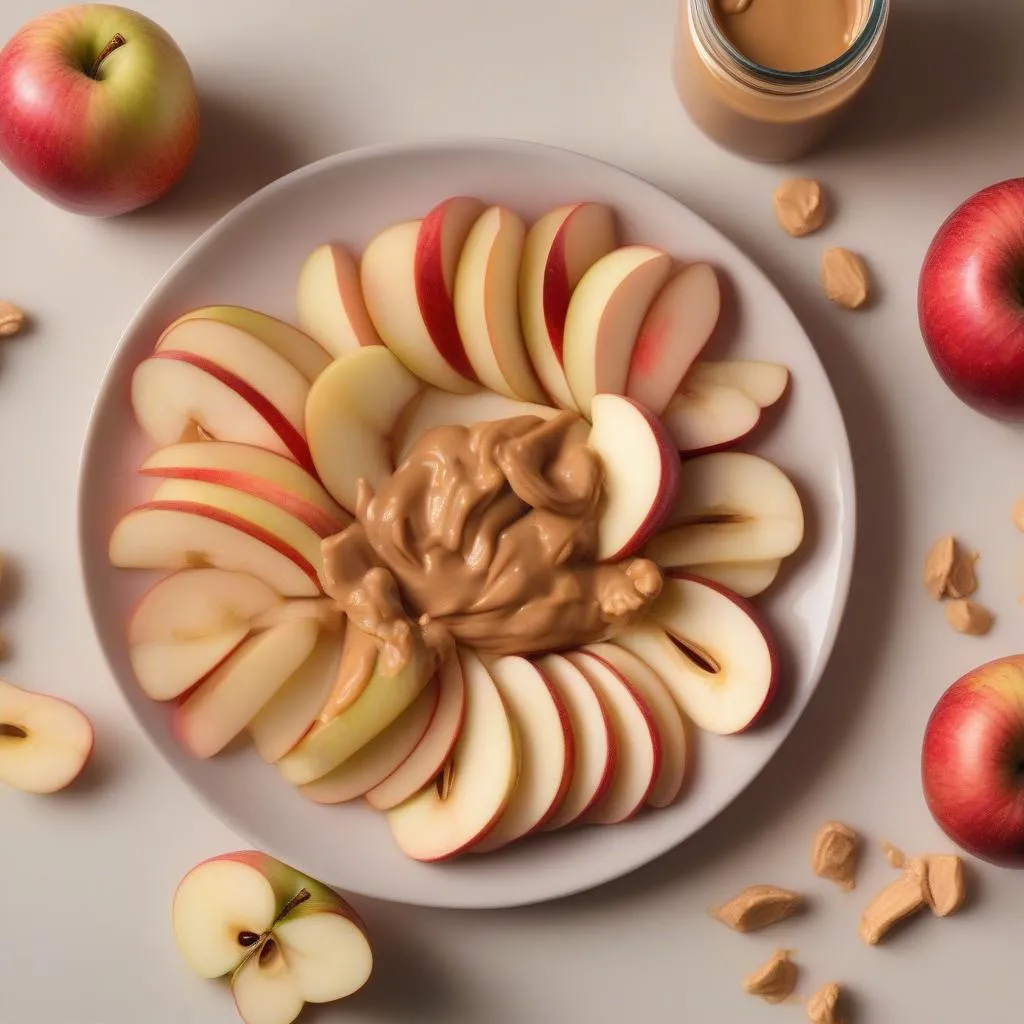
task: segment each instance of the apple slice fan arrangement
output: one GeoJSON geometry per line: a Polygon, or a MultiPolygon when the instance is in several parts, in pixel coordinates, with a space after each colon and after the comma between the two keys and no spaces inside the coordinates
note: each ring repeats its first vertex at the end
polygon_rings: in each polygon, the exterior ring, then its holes
{"type": "MultiPolygon", "coordinates": [[[[186,312],[166,327],[133,375],[130,402],[153,450],[138,468],[153,492],[117,522],[108,555],[118,568],[165,571],[137,606],[126,630],[139,687],[165,704],[180,744],[196,758],[213,758],[244,736],[302,798],[328,805],[362,799],[386,817],[396,844],[411,859],[430,861],[497,850],[540,830],[621,822],[682,799],[699,730],[732,735],[753,724],[773,699],[779,670],[770,630],[750,602],[769,587],[804,535],[801,502],[786,473],[762,457],[737,449],[787,387],[787,368],[763,362],[702,359],[721,312],[718,274],[695,253],[670,253],[620,240],[614,210],[588,201],[556,208],[529,226],[511,209],[453,196],[412,221],[385,227],[359,254],[325,243],[296,268],[297,327],[240,306],[211,306],[186,312]]],[[[179,929],[188,930],[190,892],[217,887],[216,872],[265,889],[263,918],[250,929],[265,958],[279,916],[273,879],[251,862],[219,861],[181,891],[179,929]]],[[[279,929],[319,928],[327,944],[352,942],[350,915],[304,915],[299,906],[279,929]]],[[[197,967],[223,973],[238,966],[239,945],[196,952],[197,967]]]]}

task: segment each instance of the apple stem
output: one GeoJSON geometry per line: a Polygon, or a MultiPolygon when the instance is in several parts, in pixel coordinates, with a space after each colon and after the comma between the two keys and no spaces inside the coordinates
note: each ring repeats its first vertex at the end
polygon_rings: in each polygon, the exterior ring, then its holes
{"type": "Polygon", "coordinates": [[[282,909],[275,922],[275,924],[281,921],[299,906],[311,898],[311,894],[307,889],[303,888],[290,899],[282,909]]]}
{"type": "Polygon", "coordinates": [[[27,732],[22,728],[18,726],[4,723],[0,723],[0,738],[7,737],[17,739],[23,739],[27,738],[27,732]]]}
{"type": "Polygon", "coordinates": [[[118,32],[113,37],[100,52],[93,65],[89,76],[94,79],[98,78],[101,65],[111,53],[123,46],[127,41],[123,35],[118,32]]]}

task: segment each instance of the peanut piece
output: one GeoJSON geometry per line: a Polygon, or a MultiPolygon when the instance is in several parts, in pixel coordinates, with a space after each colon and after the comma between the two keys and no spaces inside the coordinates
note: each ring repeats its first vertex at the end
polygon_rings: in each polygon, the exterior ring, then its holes
{"type": "Polygon", "coordinates": [[[866,265],[860,256],[844,248],[832,248],[825,252],[822,262],[822,285],[827,296],[833,303],[850,310],[857,309],[865,305],[869,297],[869,277],[866,265]]]}
{"type": "Polygon", "coordinates": [[[924,582],[926,590],[934,599],[939,600],[948,597],[959,599],[968,597],[976,591],[978,587],[975,566],[978,556],[977,552],[966,553],[951,534],[937,540],[926,556],[924,571],[924,582]]]}
{"type": "Polygon", "coordinates": [[[819,229],[824,223],[826,215],[826,207],[822,189],[817,181],[810,179],[787,179],[778,186],[773,194],[773,204],[776,217],[783,230],[793,237],[802,237],[819,229]]]}
{"type": "Polygon", "coordinates": [[[945,917],[955,912],[963,903],[966,896],[966,890],[962,862],[959,856],[950,854],[929,856],[924,859],[927,871],[927,880],[926,899],[934,914],[940,917],[945,917]]]}
{"type": "Polygon", "coordinates": [[[986,635],[990,630],[994,621],[994,614],[983,606],[975,602],[963,599],[949,601],[946,605],[945,612],[948,624],[954,629],[962,634],[976,636],[986,635]]]}
{"type": "Polygon", "coordinates": [[[926,869],[921,859],[911,859],[902,875],[879,892],[863,911],[860,922],[860,937],[867,945],[875,945],[899,922],[913,915],[927,904],[926,869]]]}
{"type": "Polygon", "coordinates": [[[19,307],[8,301],[0,301],[0,337],[10,337],[21,331],[27,320],[26,314],[19,307]]]}
{"type": "Polygon", "coordinates": [[[808,1002],[806,1008],[807,1017],[811,1024],[843,1024],[837,1014],[837,1008],[841,994],[839,985],[833,981],[822,986],[811,998],[808,1002]]]}
{"type": "Polygon", "coordinates": [[[900,869],[904,867],[906,863],[906,858],[903,851],[887,841],[883,841],[881,845],[884,854],[890,865],[894,868],[900,869]]]}
{"type": "Polygon", "coordinates": [[[855,887],[855,876],[858,854],[859,838],[856,832],[841,822],[831,821],[825,823],[819,830],[814,839],[812,850],[812,867],[816,876],[833,881],[844,891],[849,892],[855,887]]]}
{"type": "Polygon", "coordinates": [[[790,958],[790,951],[779,950],[764,964],[749,974],[743,981],[743,988],[746,993],[760,997],[767,1002],[773,1004],[781,1003],[793,993],[796,987],[798,971],[797,965],[790,958]]]}
{"type": "Polygon", "coordinates": [[[1018,529],[1024,531],[1024,496],[1015,502],[1012,513],[1014,523],[1018,529]]]}
{"type": "Polygon", "coordinates": [[[712,916],[734,930],[743,933],[759,930],[779,922],[791,916],[804,906],[804,897],[799,893],[768,885],[755,885],[747,888],[720,907],[711,911],[712,916]]]}

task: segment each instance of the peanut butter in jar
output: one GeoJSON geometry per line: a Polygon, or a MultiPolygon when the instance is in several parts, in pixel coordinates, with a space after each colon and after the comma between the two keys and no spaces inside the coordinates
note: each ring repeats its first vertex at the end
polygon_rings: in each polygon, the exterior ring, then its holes
{"type": "Polygon", "coordinates": [[[889,0],[680,0],[674,55],[674,81],[685,108],[701,130],[724,147],[749,158],[767,162],[791,161],[823,143],[868,79],[880,55],[889,13],[889,0]]]}

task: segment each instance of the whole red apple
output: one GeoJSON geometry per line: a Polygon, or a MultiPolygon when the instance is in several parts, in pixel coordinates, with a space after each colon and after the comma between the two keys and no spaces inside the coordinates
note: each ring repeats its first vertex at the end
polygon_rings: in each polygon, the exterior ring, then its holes
{"type": "Polygon", "coordinates": [[[1024,654],[989,662],[963,676],[946,691],[932,712],[925,731],[922,755],[922,777],[927,804],[939,825],[958,845],[982,858],[1003,865],[1024,866],[1024,654]]]}
{"type": "Polygon", "coordinates": [[[0,161],[37,192],[69,211],[109,217],[148,204],[166,192],[182,175],[192,159],[198,140],[198,103],[190,66],[172,39],[155,23],[136,12],[105,4],[86,4],[47,13],[22,27],[0,52],[0,161]]]}
{"type": "Polygon", "coordinates": [[[1024,177],[997,183],[977,193],[955,210],[940,228],[930,245],[920,274],[918,301],[920,328],[932,360],[947,385],[967,404],[998,419],[1024,419],[1024,177]]]}

